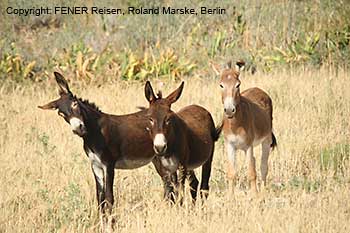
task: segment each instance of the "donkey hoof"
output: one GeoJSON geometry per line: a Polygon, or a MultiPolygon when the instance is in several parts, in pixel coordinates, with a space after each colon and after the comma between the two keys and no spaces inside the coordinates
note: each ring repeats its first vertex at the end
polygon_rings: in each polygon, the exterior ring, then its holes
{"type": "Polygon", "coordinates": [[[209,190],[202,190],[200,191],[201,199],[207,200],[205,199],[208,199],[209,194],[209,190]]]}

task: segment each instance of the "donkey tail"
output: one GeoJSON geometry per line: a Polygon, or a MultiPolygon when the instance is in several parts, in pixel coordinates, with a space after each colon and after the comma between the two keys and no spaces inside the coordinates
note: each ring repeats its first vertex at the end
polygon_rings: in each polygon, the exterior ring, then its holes
{"type": "Polygon", "coordinates": [[[271,147],[273,151],[277,146],[277,140],[273,132],[272,134],[271,132],[272,136],[272,140],[271,147]]]}
{"type": "Polygon", "coordinates": [[[223,128],[223,121],[221,121],[221,123],[215,127],[215,128],[212,132],[212,137],[214,141],[217,141],[219,138],[223,128]]]}

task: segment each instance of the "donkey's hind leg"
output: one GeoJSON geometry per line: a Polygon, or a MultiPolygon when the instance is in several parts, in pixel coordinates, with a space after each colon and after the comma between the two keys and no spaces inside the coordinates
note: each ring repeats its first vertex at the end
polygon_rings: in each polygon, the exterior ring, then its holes
{"type": "Polygon", "coordinates": [[[195,203],[197,196],[198,185],[199,183],[198,179],[197,179],[195,174],[193,170],[189,171],[187,173],[189,181],[190,188],[191,190],[190,189],[192,200],[192,202],[195,203]]]}
{"type": "Polygon", "coordinates": [[[201,198],[208,198],[209,192],[209,180],[211,172],[211,168],[212,164],[213,152],[212,154],[208,160],[203,164],[202,169],[201,185],[200,190],[201,198]]]}
{"type": "Polygon", "coordinates": [[[271,137],[267,137],[262,143],[262,148],[261,165],[260,167],[261,171],[262,183],[262,187],[265,188],[266,186],[266,182],[268,171],[268,160],[271,148],[272,139],[271,137]]]}
{"type": "Polygon", "coordinates": [[[248,164],[248,179],[250,182],[250,188],[254,195],[255,194],[257,193],[256,178],[256,166],[254,154],[253,150],[253,146],[250,146],[246,151],[247,160],[248,164]]]}

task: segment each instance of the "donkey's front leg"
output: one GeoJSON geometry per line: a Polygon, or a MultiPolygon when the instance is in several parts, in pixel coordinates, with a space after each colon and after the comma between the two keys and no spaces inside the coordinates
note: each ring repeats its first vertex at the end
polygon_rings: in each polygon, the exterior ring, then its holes
{"type": "Polygon", "coordinates": [[[171,173],[165,169],[162,165],[160,160],[159,157],[155,157],[152,162],[155,167],[157,172],[161,177],[163,182],[164,190],[164,198],[166,201],[170,201],[171,203],[175,203],[176,195],[174,186],[175,187],[177,184],[177,176],[176,172],[172,173],[171,173]]]}
{"type": "Polygon", "coordinates": [[[225,141],[226,148],[227,152],[228,160],[227,172],[227,176],[229,183],[229,189],[232,193],[234,191],[235,187],[236,178],[237,174],[237,170],[236,153],[236,149],[232,141],[226,140],[225,141]]]}
{"type": "Polygon", "coordinates": [[[175,189],[175,186],[176,188],[178,182],[177,179],[177,173],[175,172],[173,173],[169,173],[162,177],[163,182],[164,186],[164,198],[174,204],[177,197],[177,193],[175,189]]]}
{"type": "Polygon", "coordinates": [[[93,162],[92,161],[91,166],[94,175],[96,186],[96,193],[98,204],[99,209],[103,214],[103,210],[104,211],[102,206],[105,199],[104,178],[104,172],[103,167],[99,166],[100,165],[93,162]]]}
{"type": "Polygon", "coordinates": [[[254,195],[255,194],[257,193],[256,178],[256,171],[255,158],[253,152],[253,146],[251,146],[247,149],[246,154],[248,166],[248,179],[250,182],[250,188],[254,195]]]}
{"type": "Polygon", "coordinates": [[[180,205],[184,204],[183,203],[184,194],[184,190],[185,182],[187,174],[187,169],[184,165],[180,164],[178,169],[179,171],[179,185],[178,189],[179,197],[178,196],[180,205]]]}
{"type": "Polygon", "coordinates": [[[114,201],[113,191],[114,173],[114,163],[112,163],[106,166],[105,177],[105,207],[109,214],[111,214],[112,208],[114,201]]]}
{"type": "Polygon", "coordinates": [[[100,211],[100,212],[104,214],[106,209],[111,213],[112,206],[114,201],[113,194],[114,169],[114,164],[113,164],[106,166],[99,163],[92,162],[91,166],[94,174],[96,185],[96,192],[98,204],[100,211]]]}
{"type": "Polygon", "coordinates": [[[100,214],[101,226],[101,232],[105,232],[109,229],[113,230],[113,218],[110,219],[108,215],[112,214],[111,213],[113,202],[113,191],[114,169],[114,163],[110,165],[105,165],[101,163],[92,162],[91,166],[95,177],[96,185],[96,191],[99,208],[101,215],[100,214]],[[107,219],[105,215],[107,209],[107,219]]]}

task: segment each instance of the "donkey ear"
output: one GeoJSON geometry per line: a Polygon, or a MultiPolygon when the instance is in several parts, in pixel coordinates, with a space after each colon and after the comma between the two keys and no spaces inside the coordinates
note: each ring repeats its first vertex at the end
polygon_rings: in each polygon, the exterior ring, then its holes
{"type": "Polygon", "coordinates": [[[60,89],[60,95],[63,94],[71,94],[71,91],[69,89],[68,84],[64,77],[59,73],[58,72],[54,72],[55,78],[58,85],[60,89]]]}
{"type": "Polygon", "coordinates": [[[156,100],[156,96],[155,95],[152,87],[150,81],[147,81],[145,85],[145,96],[149,103],[150,101],[150,103],[156,100]]]}
{"type": "Polygon", "coordinates": [[[245,66],[245,62],[242,60],[238,60],[236,63],[236,70],[240,72],[244,69],[245,66]]]}
{"type": "Polygon", "coordinates": [[[58,108],[58,103],[57,105],[58,100],[55,100],[47,104],[40,106],[37,107],[44,110],[54,110],[58,108]]]}
{"type": "Polygon", "coordinates": [[[184,85],[184,81],[182,81],[181,85],[174,91],[166,97],[167,101],[171,104],[177,101],[181,95],[184,85]]]}

